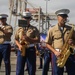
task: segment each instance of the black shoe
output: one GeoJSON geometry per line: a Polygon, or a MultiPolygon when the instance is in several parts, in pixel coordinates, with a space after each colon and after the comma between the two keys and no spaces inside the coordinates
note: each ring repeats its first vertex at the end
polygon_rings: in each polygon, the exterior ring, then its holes
{"type": "Polygon", "coordinates": [[[40,69],[42,69],[42,67],[37,68],[40,69]]]}

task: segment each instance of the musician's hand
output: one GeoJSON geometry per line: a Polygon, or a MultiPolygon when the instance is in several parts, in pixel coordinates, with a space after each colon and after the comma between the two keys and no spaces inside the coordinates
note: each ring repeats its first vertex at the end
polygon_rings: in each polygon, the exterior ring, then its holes
{"type": "Polygon", "coordinates": [[[22,45],[18,45],[20,46],[18,47],[21,52],[22,49],[22,45]]]}
{"type": "Polygon", "coordinates": [[[23,35],[21,39],[21,40],[25,40],[25,36],[23,35]]]}
{"type": "Polygon", "coordinates": [[[23,34],[21,40],[26,40],[26,36],[27,37],[24,33],[24,36],[23,34]]]}
{"type": "Polygon", "coordinates": [[[4,33],[8,33],[8,30],[4,29],[6,30],[3,30],[4,33]]]}
{"type": "Polygon", "coordinates": [[[61,53],[61,52],[55,50],[54,54],[55,54],[56,57],[59,57],[61,53]]]}
{"type": "Polygon", "coordinates": [[[29,37],[26,35],[24,35],[22,39],[25,40],[28,42],[34,43],[34,38],[29,37]],[[25,39],[23,39],[23,38],[24,38],[25,39]]]}
{"type": "Polygon", "coordinates": [[[71,39],[69,39],[68,42],[69,45],[72,45],[73,44],[73,40],[71,39]]]}

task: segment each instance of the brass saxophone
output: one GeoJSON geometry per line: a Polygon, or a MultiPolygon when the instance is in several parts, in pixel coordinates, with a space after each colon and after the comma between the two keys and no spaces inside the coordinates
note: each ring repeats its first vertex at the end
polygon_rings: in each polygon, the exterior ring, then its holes
{"type": "Polygon", "coordinates": [[[22,37],[25,33],[23,28],[19,33],[20,43],[22,46],[21,55],[24,56],[25,56],[26,51],[25,53],[26,50],[24,49],[27,47],[28,43],[26,40],[22,40],[22,37]]]}
{"type": "Polygon", "coordinates": [[[72,28],[69,35],[68,36],[67,40],[66,40],[64,45],[63,46],[61,50],[61,55],[58,57],[56,62],[58,67],[64,67],[65,64],[68,58],[71,53],[72,51],[73,53],[74,47],[69,45],[68,42],[68,41],[72,36],[74,30],[74,26],[72,24],[72,28]]]}

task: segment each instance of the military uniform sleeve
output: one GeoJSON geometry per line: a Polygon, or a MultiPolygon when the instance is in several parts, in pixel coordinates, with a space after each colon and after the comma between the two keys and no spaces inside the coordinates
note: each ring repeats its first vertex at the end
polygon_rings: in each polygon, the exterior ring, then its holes
{"type": "Polygon", "coordinates": [[[21,34],[21,33],[23,30],[23,28],[21,27],[19,27],[16,32],[15,35],[15,39],[19,41],[21,34]]]}
{"type": "Polygon", "coordinates": [[[13,35],[13,30],[12,26],[8,25],[7,26],[6,25],[4,29],[7,30],[8,33],[4,33],[6,37],[11,37],[12,33],[13,35]]]}
{"type": "Polygon", "coordinates": [[[52,44],[52,29],[51,27],[48,31],[47,36],[45,42],[49,44],[52,44]]]}
{"type": "Polygon", "coordinates": [[[20,29],[19,27],[16,31],[15,36],[15,40],[19,40],[19,35],[20,29]]]}

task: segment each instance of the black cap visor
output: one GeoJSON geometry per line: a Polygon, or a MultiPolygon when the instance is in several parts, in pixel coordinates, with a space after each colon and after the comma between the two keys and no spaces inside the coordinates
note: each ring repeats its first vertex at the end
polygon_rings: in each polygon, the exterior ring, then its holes
{"type": "Polygon", "coordinates": [[[66,14],[58,14],[58,16],[60,16],[64,18],[68,17],[68,15],[66,14]]]}
{"type": "Polygon", "coordinates": [[[7,19],[5,18],[0,18],[0,20],[7,19]]]}

